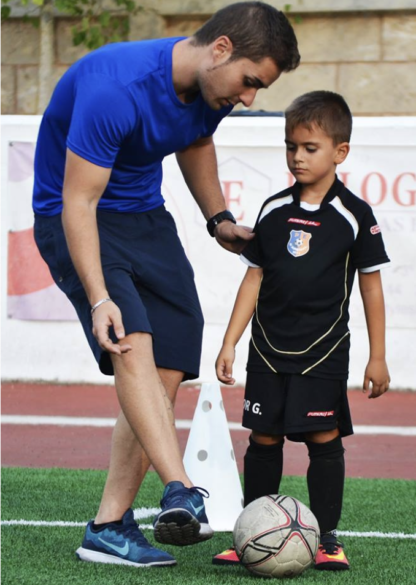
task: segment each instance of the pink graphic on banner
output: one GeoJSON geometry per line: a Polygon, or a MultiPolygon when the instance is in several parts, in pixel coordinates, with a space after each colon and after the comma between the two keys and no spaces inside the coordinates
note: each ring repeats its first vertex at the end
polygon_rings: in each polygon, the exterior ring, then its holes
{"type": "MultiPolygon", "coordinates": [[[[77,320],[76,312],[66,297],[54,283],[46,264],[40,255],[34,240],[32,224],[26,228],[8,232],[8,271],[7,275],[8,305],[7,310],[9,318],[25,320],[77,320]]],[[[30,193],[26,190],[31,189],[29,178],[33,177],[33,166],[35,146],[33,143],[14,142],[9,145],[8,184],[20,183],[18,192],[15,187],[13,191],[15,198],[17,191],[21,196],[22,204],[11,207],[14,214],[20,213],[18,217],[11,218],[11,224],[21,225],[26,223],[25,218],[28,218],[27,223],[33,223],[33,215],[27,203],[30,199],[30,193]]],[[[7,194],[9,196],[10,188],[7,194]]]]}
{"type": "Polygon", "coordinates": [[[8,295],[26,295],[46,288],[54,284],[52,277],[46,264],[40,255],[33,238],[33,227],[29,229],[15,232],[10,232],[8,236],[8,295]]]}
{"type": "Polygon", "coordinates": [[[33,170],[35,146],[34,143],[14,142],[10,144],[9,153],[8,176],[8,180],[14,182],[21,182],[33,176],[33,170]]]}

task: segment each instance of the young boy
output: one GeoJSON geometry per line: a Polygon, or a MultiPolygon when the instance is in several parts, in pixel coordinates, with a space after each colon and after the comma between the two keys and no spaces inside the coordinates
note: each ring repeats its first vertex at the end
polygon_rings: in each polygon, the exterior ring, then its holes
{"type": "MultiPolygon", "coordinates": [[[[369,205],[352,194],[336,177],[336,167],[347,158],[353,117],[341,95],[326,91],[314,91],[297,98],[286,111],[286,135],[287,165],[297,181],[293,186],[271,197],[263,204],[254,229],[256,236],[245,248],[240,258],[249,266],[238,293],[233,311],[216,364],[217,377],[224,384],[234,384],[232,373],[236,345],[251,318],[252,334],[248,358],[243,420],[243,426],[252,430],[244,460],[245,506],[258,497],[278,492],[282,474],[284,437],[306,443],[310,459],[307,478],[311,509],[319,522],[322,536],[314,568],[328,570],[345,570],[350,566],[335,531],[341,515],[344,480],[344,452],[342,437],[353,434],[347,395],[349,349],[348,308],[355,273],[357,269],[369,336],[370,356],[364,378],[364,391],[371,390],[368,398],[376,398],[388,390],[390,379],[385,357],[385,312],[380,273],[381,266],[389,262],[379,228],[369,205]]],[[[213,564],[238,563],[238,557],[231,549],[213,558],[213,564]]]]}

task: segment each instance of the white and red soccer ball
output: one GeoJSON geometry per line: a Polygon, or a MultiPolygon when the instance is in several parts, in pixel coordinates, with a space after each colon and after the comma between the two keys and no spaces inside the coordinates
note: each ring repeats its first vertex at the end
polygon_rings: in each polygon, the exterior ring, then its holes
{"type": "Polygon", "coordinates": [[[318,550],[320,535],[319,525],[314,515],[304,504],[292,497],[281,495],[270,495],[259,498],[248,505],[242,512],[236,522],[233,533],[234,546],[241,563],[245,567],[254,574],[264,577],[273,577],[277,578],[292,577],[300,574],[312,564],[318,550]]]}

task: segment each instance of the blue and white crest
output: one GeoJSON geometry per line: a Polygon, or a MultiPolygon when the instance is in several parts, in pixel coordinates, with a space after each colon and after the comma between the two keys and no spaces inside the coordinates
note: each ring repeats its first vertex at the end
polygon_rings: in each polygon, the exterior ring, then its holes
{"type": "Polygon", "coordinates": [[[287,246],[288,252],[295,257],[299,257],[304,255],[308,253],[310,248],[309,242],[313,235],[302,230],[291,230],[290,234],[290,238],[287,246]]]}

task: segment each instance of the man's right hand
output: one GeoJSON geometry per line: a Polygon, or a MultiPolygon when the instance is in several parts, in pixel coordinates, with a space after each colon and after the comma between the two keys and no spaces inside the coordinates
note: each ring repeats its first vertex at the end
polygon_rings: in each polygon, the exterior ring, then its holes
{"type": "Polygon", "coordinates": [[[225,249],[236,254],[240,254],[247,245],[249,241],[253,239],[255,236],[251,228],[246,226],[236,225],[229,221],[223,221],[215,227],[215,238],[220,245],[225,249]]]}
{"type": "Polygon", "coordinates": [[[123,326],[121,312],[117,305],[111,301],[107,301],[95,309],[92,316],[93,328],[92,330],[95,337],[101,348],[106,351],[113,354],[120,355],[129,351],[133,348],[128,344],[114,343],[109,337],[109,329],[112,325],[117,339],[122,340],[125,336],[125,331],[123,326]]]}

